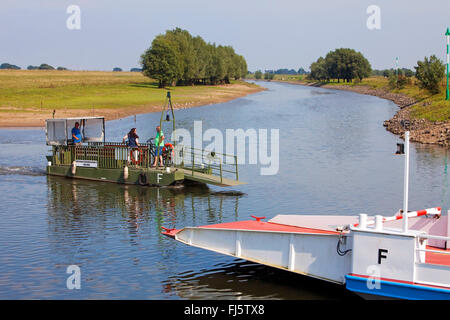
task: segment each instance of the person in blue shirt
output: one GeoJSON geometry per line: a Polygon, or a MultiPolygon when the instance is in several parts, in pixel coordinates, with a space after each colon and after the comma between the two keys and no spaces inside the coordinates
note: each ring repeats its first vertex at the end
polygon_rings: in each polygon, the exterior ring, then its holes
{"type": "MultiPolygon", "coordinates": [[[[127,142],[128,147],[132,149],[133,159],[134,157],[133,163],[135,163],[136,164],[139,160],[139,152],[143,152],[136,149],[140,146],[139,143],[139,136],[137,135],[136,128],[132,128],[129,133],[124,136],[123,139],[123,143],[127,142]]],[[[132,159],[128,158],[128,162],[132,159]]]]}
{"type": "Polygon", "coordinates": [[[82,140],[82,137],[81,132],[79,128],[79,123],[77,122],[76,121],[75,126],[72,130],[72,140],[75,145],[77,145],[81,144],[82,140]]]}
{"type": "Polygon", "coordinates": [[[124,144],[127,139],[128,141],[128,147],[132,148],[136,148],[139,147],[139,137],[136,132],[136,128],[132,128],[128,134],[123,137],[123,142],[124,144]]]}

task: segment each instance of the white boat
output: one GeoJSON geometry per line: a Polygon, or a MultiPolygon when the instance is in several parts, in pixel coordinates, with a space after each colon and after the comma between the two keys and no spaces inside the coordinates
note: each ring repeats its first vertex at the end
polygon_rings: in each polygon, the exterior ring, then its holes
{"type": "Polygon", "coordinates": [[[299,215],[278,215],[266,222],[262,221],[266,217],[257,217],[253,220],[242,221],[179,229],[165,229],[163,233],[185,244],[316,278],[344,285],[347,289],[366,297],[413,299],[450,299],[450,222],[448,216],[442,216],[440,207],[408,212],[409,132],[406,136],[404,209],[391,216],[378,215],[370,217],[365,214],[349,216],[299,215]]]}

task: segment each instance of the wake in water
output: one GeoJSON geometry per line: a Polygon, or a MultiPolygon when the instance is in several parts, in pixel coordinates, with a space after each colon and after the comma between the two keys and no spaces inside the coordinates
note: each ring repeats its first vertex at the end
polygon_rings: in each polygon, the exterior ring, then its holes
{"type": "Polygon", "coordinates": [[[36,167],[22,166],[0,166],[0,176],[3,175],[16,175],[37,176],[41,176],[46,175],[46,173],[45,169],[36,167]]]}

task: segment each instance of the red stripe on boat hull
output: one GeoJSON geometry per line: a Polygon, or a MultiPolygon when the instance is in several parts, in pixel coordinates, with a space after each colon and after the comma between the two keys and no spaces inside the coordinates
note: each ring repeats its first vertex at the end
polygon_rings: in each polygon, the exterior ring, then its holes
{"type": "Polygon", "coordinates": [[[217,229],[247,230],[252,231],[263,231],[282,232],[303,233],[326,234],[334,234],[338,235],[340,233],[337,232],[326,230],[308,228],[293,226],[261,221],[247,220],[249,221],[243,221],[224,223],[212,225],[201,226],[200,228],[217,229]]]}

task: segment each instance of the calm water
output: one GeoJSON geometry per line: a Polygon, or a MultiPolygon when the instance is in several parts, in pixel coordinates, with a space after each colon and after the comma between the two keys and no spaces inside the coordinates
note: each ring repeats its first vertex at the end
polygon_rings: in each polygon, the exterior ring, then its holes
{"type": "MultiPolygon", "coordinates": [[[[44,130],[0,130],[0,299],[83,299],[87,298],[156,299],[350,299],[355,297],[340,287],[184,245],[160,235],[160,226],[177,228],[247,219],[252,215],[272,217],[277,214],[325,214],[354,215],[362,213],[391,215],[402,206],[403,157],[393,155],[399,138],[384,130],[382,122],[394,115],[397,107],[389,101],[348,92],[264,82],[269,90],[227,103],[185,110],[176,111],[177,126],[192,130],[194,120],[203,120],[203,128],[234,129],[280,129],[280,168],[278,174],[271,176],[260,175],[260,165],[244,165],[240,167],[240,179],[249,183],[232,190],[244,192],[244,196],[233,196],[214,193],[221,188],[187,188],[179,189],[135,187],[48,177],[44,174],[47,149],[44,130]],[[66,286],[66,267],[74,264],[81,268],[81,290],[68,290],[66,286]]],[[[421,146],[412,144],[411,164],[410,209],[439,206],[450,210],[447,168],[448,151],[438,147],[421,146]]],[[[159,121],[160,114],[146,114],[128,118],[107,123],[107,140],[118,140],[132,127],[136,127],[143,140],[153,135],[154,127],[159,121]]]]}

